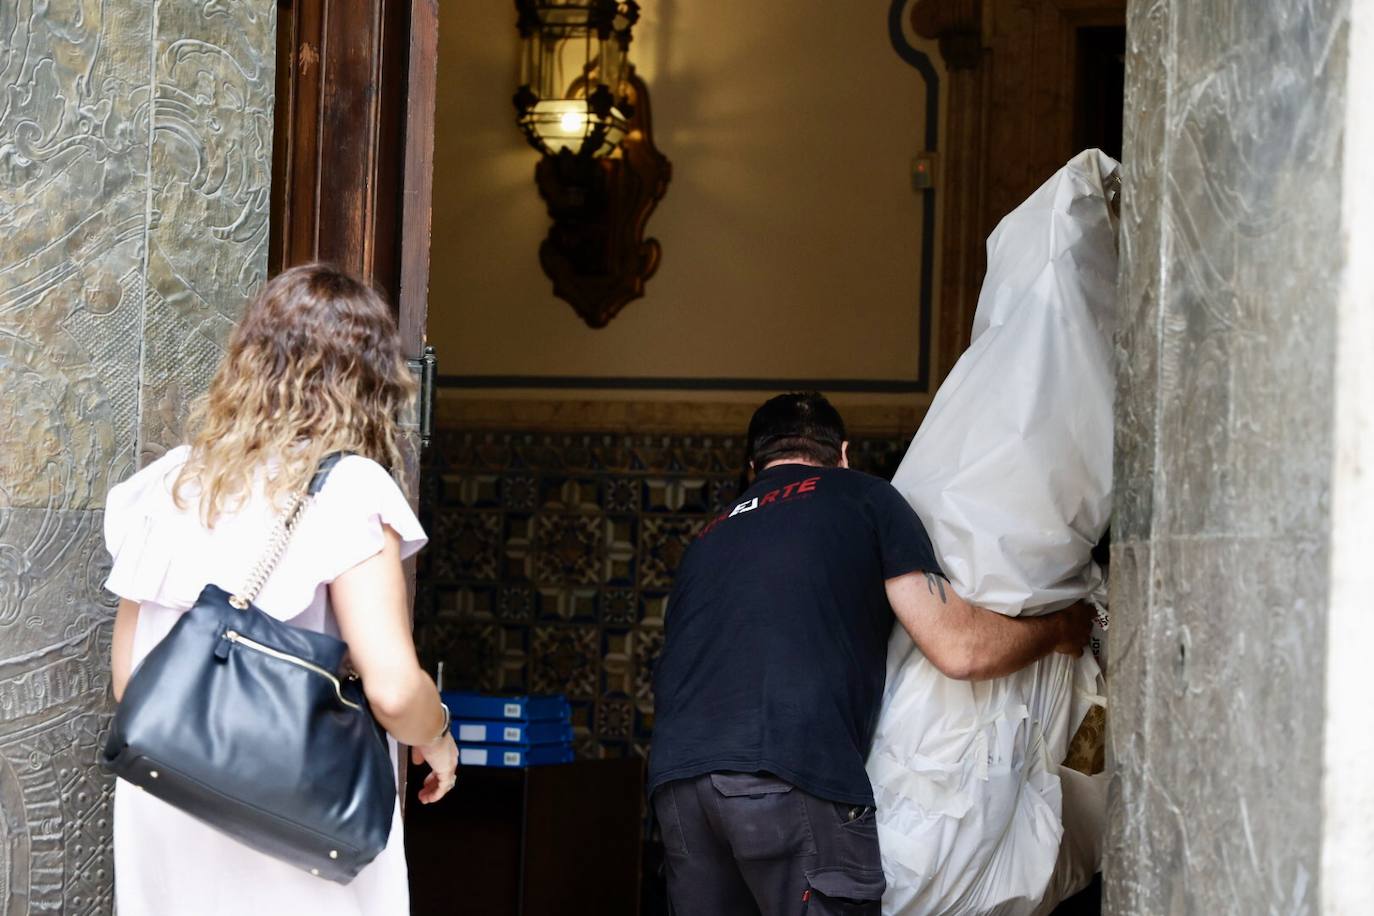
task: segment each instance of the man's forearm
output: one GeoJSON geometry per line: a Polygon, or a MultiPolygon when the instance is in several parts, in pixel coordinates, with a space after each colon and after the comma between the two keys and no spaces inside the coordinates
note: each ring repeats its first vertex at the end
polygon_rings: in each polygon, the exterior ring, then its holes
{"type": "Polygon", "coordinates": [[[1050,654],[1065,638],[1063,619],[1057,614],[1027,617],[1010,617],[965,603],[969,624],[966,631],[971,644],[966,648],[970,658],[967,680],[985,680],[1009,675],[1050,654]]]}
{"type": "Polygon", "coordinates": [[[948,677],[965,680],[983,680],[1007,675],[1021,669],[1074,639],[1072,619],[1062,612],[1033,617],[1008,617],[968,603],[954,591],[946,579],[935,573],[912,573],[887,581],[889,599],[900,621],[929,660],[948,677]]]}

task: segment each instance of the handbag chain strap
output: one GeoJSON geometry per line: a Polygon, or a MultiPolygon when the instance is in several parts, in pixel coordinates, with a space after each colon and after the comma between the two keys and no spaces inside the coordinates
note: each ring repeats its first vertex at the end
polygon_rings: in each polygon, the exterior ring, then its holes
{"type": "Polygon", "coordinates": [[[328,454],[321,461],[305,490],[296,492],[291,495],[284,510],[277,520],[270,535],[267,548],[250,574],[244,587],[229,598],[229,603],[238,610],[246,610],[255,599],[280,560],[305,511],[314,500],[335,464],[344,457],[353,453],[340,451],[328,454]]]}
{"type": "Polygon", "coordinates": [[[230,597],[229,604],[240,610],[245,610],[256,598],[283,554],[306,508],[313,499],[302,492],[292,493],[285,510],[275,523],[266,549],[251,572],[244,587],[230,597]]]}

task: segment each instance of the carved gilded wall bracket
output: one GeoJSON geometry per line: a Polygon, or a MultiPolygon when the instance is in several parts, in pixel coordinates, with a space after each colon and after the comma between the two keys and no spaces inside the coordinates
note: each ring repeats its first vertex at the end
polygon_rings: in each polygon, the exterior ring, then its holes
{"type": "Polygon", "coordinates": [[[671,176],[671,163],[654,145],[651,127],[650,102],[647,87],[630,66],[626,82],[628,102],[632,108],[625,136],[614,153],[603,158],[579,156],[567,150],[542,157],[535,170],[536,183],[554,222],[539,251],[541,267],[553,282],[555,295],[569,303],[591,328],[603,328],[626,304],[644,295],[645,287],[658,268],[662,250],[657,238],[644,239],[648,219],[666,192],[671,176]]]}

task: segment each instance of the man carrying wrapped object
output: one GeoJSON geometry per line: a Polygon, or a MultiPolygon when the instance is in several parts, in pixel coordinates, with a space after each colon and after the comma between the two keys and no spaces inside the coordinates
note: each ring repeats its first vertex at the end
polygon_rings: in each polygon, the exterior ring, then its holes
{"type": "MultiPolygon", "coordinates": [[[[893,482],[925,523],[952,589],[971,603],[1010,616],[1042,614],[1102,593],[1103,575],[1090,554],[1106,530],[1110,513],[1114,378],[1112,341],[1116,275],[1114,198],[1119,164],[1096,149],[1078,155],[998,225],[988,242],[988,272],[978,302],[971,344],[941,387],[893,482]]],[[[1104,802],[1102,780],[1062,768],[1070,741],[1092,705],[1102,705],[1102,675],[1093,653],[1048,656],[1010,676],[972,684],[951,680],[896,626],[890,642],[883,708],[869,759],[887,887],[882,911],[890,916],[1040,916],[1087,883],[1099,866],[1104,802]]]]}
{"type": "Polygon", "coordinates": [[[844,425],[836,410],[816,392],[776,396],[756,411],[747,435],[754,483],[698,534],[680,563],[666,619],[665,645],[655,670],[655,740],[649,763],[649,788],[664,844],[669,897],[675,916],[740,916],[844,913],[878,915],[884,884],[872,789],[864,765],[883,697],[883,659],[895,616],[936,666],[952,678],[990,678],[1011,673],[1054,651],[1077,657],[1089,637],[1091,616],[1081,604],[1061,613],[1017,619],[972,606],[949,589],[918,516],[890,483],[848,469],[844,425]]]}

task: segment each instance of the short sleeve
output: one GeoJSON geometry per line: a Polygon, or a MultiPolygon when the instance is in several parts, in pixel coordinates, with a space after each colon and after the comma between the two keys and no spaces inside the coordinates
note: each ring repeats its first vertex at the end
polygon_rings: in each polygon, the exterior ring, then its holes
{"type": "Polygon", "coordinates": [[[380,552],[385,544],[384,526],[392,528],[401,538],[400,554],[403,561],[416,553],[427,543],[428,538],[402,491],[390,474],[377,463],[361,456],[348,456],[334,467],[310,510],[312,537],[301,539],[305,543],[319,545],[322,552],[314,570],[317,581],[327,583],[380,552]]]}
{"type": "Polygon", "coordinates": [[[871,488],[868,500],[869,513],[875,529],[880,549],[884,579],[890,579],[913,572],[930,572],[943,575],[930,539],[921,519],[896,489],[885,481],[871,488]]]}
{"type": "Polygon", "coordinates": [[[186,540],[178,524],[180,514],[172,500],[172,487],[177,474],[189,455],[189,447],[183,446],[171,451],[110,490],[106,498],[103,527],[106,546],[111,556],[111,570],[104,587],[119,597],[135,601],[155,601],[169,606],[190,605],[204,583],[194,581],[182,564],[176,563],[177,546],[186,540]]]}

